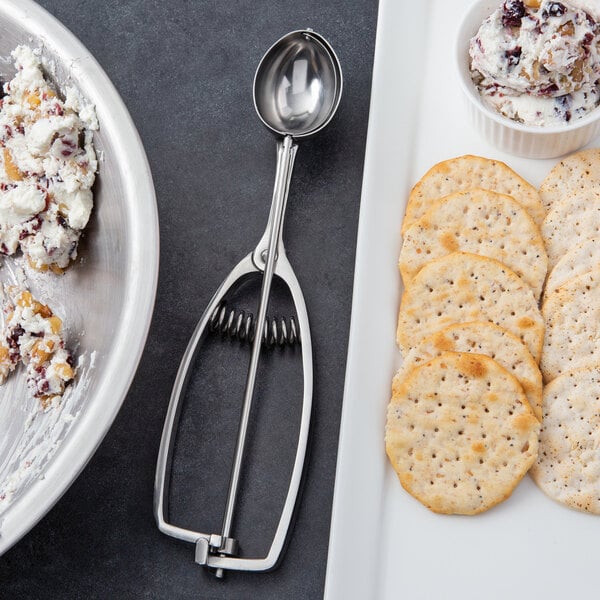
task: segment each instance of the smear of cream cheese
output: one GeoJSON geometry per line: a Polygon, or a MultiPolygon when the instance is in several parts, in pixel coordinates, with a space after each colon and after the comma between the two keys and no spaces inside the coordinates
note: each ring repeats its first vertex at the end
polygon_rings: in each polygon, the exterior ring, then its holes
{"type": "Polygon", "coordinates": [[[69,389],[61,400],[57,399],[44,409],[37,399],[28,398],[24,377],[16,377],[7,382],[9,393],[0,395],[0,429],[6,432],[0,443],[0,456],[4,458],[0,465],[0,516],[17,499],[26,491],[29,485],[41,477],[47,464],[52,458],[79,415],[85,399],[85,393],[89,385],[90,373],[93,369],[96,356],[94,352],[87,355],[79,355],[77,366],[78,377],[77,384],[69,389]]]}
{"type": "MultiPolygon", "coordinates": [[[[17,252],[19,245],[40,266],[52,261],[56,264],[65,265],[75,256],[66,249],[77,243],[81,230],[87,225],[93,205],[92,188],[97,168],[97,160],[92,141],[92,132],[99,128],[94,107],[87,102],[71,82],[62,80],[58,86],[64,97],[57,114],[33,121],[32,126],[12,136],[8,145],[15,158],[15,162],[24,177],[16,181],[7,181],[7,173],[0,168],[0,196],[0,222],[6,225],[0,233],[0,242],[7,245],[9,254],[17,252]],[[76,142],[75,160],[69,160],[62,154],[76,142]],[[24,221],[30,229],[19,239],[18,229],[24,221]],[[48,193],[61,200],[48,202],[48,193]],[[36,222],[43,202],[47,205],[36,222]]],[[[46,408],[28,392],[24,367],[20,366],[0,389],[0,528],[3,514],[38,480],[43,477],[47,467],[83,411],[95,368],[96,352],[82,347],[83,329],[74,330],[71,326],[73,303],[68,300],[70,272],[60,277],[30,269],[22,257],[18,254],[5,258],[0,270],[0,281],[31,289],[37,297],[50,301],[63,318],[66,329],[66,342],[76,358],[76,379],[61,398],[55,398],[46,408]]],[[[42,72],[56,74],[56,65],[42,57],[41,52],[24,46],[18,48],[13,55],[17,69],[11,93],[19,92],[24,99],[27,91],[49,89],[42,72]]],[[[21,114],[22,108],[6,101],[6,117],[0,109],[0,128],[21,114]]],[[[41,103],[47,110],[53,99],[48,95],[41,103]]],[[[85,322],[78,313],[78,322],[85,322]]]]}
{"type": "Polygon", "coordinates": [[[39,53],[26,46],[19,46],[12,52],[17,74],[3,86],[5,94],[0,103],[0,252],[12,256],[20,247],[33,267],[41,270],[52,269],[64,269],[76,257],[79,238],[89,219],[93,204],[91,189],[95,179],[97,160],[92,141],[92,131],[99,127],[94,109],[69,87],[64,100],[45,79],[39,53]]]}

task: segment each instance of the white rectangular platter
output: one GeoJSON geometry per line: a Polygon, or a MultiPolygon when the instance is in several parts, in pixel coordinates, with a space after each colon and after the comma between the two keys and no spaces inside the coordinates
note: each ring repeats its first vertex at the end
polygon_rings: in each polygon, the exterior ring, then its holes
{"type": "Polygon", "coordinates": [[[573,598],[599,597],[598,552],[600,518],[570,510],[548,499],[527,476],[508,501],[477,517],[443,516],[431,513],[403,490],[386,458],[384,444],[385,409],[390,397],[391,379],[401,360],[395,341],[396,319],[402,289],[397,263],[401,240],[399,233],[407,196],[413,184],[435,163],[454,156],[473,154],[500,159],[537,186],[557,160],[535,161],[507,155],[488,144],[470,125],[453,66],[454,39],[457,27],[471,0],[380,0],[372,95],[360,215],[351,326],[325,592],[326,600],[444,599],[573,598]]]}

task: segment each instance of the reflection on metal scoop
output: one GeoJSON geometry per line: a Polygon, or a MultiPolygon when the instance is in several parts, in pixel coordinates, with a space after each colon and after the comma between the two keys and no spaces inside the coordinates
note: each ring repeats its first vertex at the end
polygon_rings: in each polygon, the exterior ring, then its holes
{"type": "Polygon", "coordinates": [[[342,90],[342,75],[339,62],[332,48],[323,37],[309,29],[292,32],[281,38],[268,50],[258,66],[254,81],[254,104],[259,117],[270,130],[284,138],[277,144],[277,166],[273,197],[266,231],[255,249],[236,266],[217,290],[196,328],[188,345],[177,374],[165,422],[158,459],[155,486],[155,515],[159,529],[167,534],[196,544],[196,562],[215,569],[217,576],[222,577],[224,569],[252,571],[266,571],[276,566],[282,552],[298,494],[306,451],[312,400],[313,371],[311,341],[306,307],[298,281],[287,258],[282,238],[282,228],[290,181],[297,147],[293,140],[314,134],[327,125],[338,107],[342,90]],[[259,334],[254,336],[221,534],[207,534],[195,532],[172,525],[166,519],[170,472],[175,430],[190,370],[213,316],[229,293],[251,275],[262,273],[261,295],[255,322],[255,332],[264,332],[273,275],[277,275],[288,287],[296,308],[303,366],[303,400],[298,443],[289,487],[281,516],[268,555],[262,558],[244,558],[237,556],[238,543],[231,535],[249,421],[263,336],[259,334]]]}
{"type": "Polygon", "coordinates": [[[341,96],[342,80],[340,66],[332,49],[321,36],[308,30],[293,32],[283,37],[269,49],[259,64],[254,81],[254,102],[258,115],[266,126],[279,135],[299,138],[312,135],[327,125],[335,113],[341,96]]]}

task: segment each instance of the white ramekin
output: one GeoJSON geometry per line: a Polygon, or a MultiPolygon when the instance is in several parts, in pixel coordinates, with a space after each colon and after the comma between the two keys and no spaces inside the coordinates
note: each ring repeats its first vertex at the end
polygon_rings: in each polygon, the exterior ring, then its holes
{"type": "Polygon", "coordinates": [[[484,103],[470,76],[469,40],[475,35],[484,19],[501,5],[502,0],[476,0],[465,15],[458,29],[455,50],[455,60],[460,83],[465,95],[471,119],[474,125],[489,142],[502,150],[512,154],[529,158],[554,158],[576,150],[587,144],[600,134],[600,106],[584,117],[566,125],[548,127],[523,125],[502,116],[484,103]]]}

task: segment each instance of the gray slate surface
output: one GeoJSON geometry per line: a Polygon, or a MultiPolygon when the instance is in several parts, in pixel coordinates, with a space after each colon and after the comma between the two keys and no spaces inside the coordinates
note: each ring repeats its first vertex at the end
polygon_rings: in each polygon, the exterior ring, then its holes
{"type": "MultiPolygon", "coordinates": [[[[73,31],[97,58],[121,94],[137,126],[147,152],[156,187],[161,231],[161,264],[155,312],[148,343],[132,387],[117,420],[84,472],[40,524],[0,560],[0,598],[19,599],[105,598],[304,599],[321,598],[323,593],[352,291],[353,271],[377,12],[375,0],[326,0],[209,2],[202,0],[147,1],[39,0],[41,4],[73,31]],[[315,138],[300,142],[285,226],[286,247],[304,292],[311,320],[315,365],[314,418],[305,488],[287,553],[279,569],[267,574],[230,574],[221,582],[193,563],[193,547],[158,533],[152,515],[153,477],[161,430],[176,369],[195,323],[219,283],[238,260],[254,247],[265,227],[272,190],[275,161],[275,140],[261,125],[253,110],[251,88],[255,67],[266,48],[287,31],[310,26],[330,40],[343,64],[345,89],[340,110],[330,126],[315,138]]],[[[171,518],[180,524],[218,532],[248,350],[214,340],[197,370],[183,414],[175,458],[171,518]]],[[[235,531],[247,553],[264,552],[274,525],[272,516],[282,501],[298,417],[299,391],[298,352],[270,352],[261,363],[260,401],[254,410],[244,492],[235,531]]],[[[282,315],[292,310],[281,290],[275,298],[282,315]]],[[[250,294],[236,299],[241,309],[253,307],[250,294]]]]}

